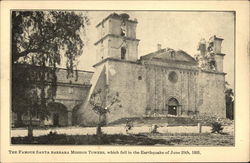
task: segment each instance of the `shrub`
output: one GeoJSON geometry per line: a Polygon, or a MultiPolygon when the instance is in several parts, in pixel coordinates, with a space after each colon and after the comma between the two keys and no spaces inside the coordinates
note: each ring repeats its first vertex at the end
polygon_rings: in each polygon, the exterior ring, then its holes
{"type": "Polygon", "coordinates": [[[133,122],[131,120],[127,119],[126,122],[126,127],[125,125],[126,133],[129,133],[127,132],[133,128],[133,122]]]}
{"type": "Polygon", "coordinates": [[[218,122],[213,122],[212,125],[212,133],[217,133],[215,132],[220,133],[221,133],[223,129],[222,124],[218,122]]]}
{"type": "Polygon", "coordinates": [[[202,123],[203,127],[205,125],[206,127],[206,125],[210,126],[213,124],[211,123],[217,122],[221,123],[223,125],[231,125],[235,122],[233,121],[225,118],[221,118],[217,116],[212,116],[202,115],[198,115],[200,116],[195,116],[191,117],[192,119],[201,123],[202,123]]]}
{"type": "Polygon", "coordinates": [[[157,128],[158,130],[158,125],[154,124],[156,125],[152,125],[152,128],[151,133],[156,134],[154,133],[158,133],[157,128]]]}

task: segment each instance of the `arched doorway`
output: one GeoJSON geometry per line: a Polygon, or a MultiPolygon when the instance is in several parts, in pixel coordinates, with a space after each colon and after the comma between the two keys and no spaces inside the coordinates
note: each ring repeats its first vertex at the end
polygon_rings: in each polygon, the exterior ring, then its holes
{"type": "Polygon", "coordinates": [[[170,98],[168,101],[168,114],[173,115],[177,116],[176,115],[178,114],[178,108],[179,104],[178,100],[174,98],[170,98]]]}
{"type": "Polygon", "coordinates": [[[62,104],[57,102],[52,102],[54,103],[49,103],[48,105],[48,109],[50,113],[50,115],[48,120],[48,124],[54,126],[67,126],[68,124],[68,115],[67,108],[66,106],[62,104]]]}

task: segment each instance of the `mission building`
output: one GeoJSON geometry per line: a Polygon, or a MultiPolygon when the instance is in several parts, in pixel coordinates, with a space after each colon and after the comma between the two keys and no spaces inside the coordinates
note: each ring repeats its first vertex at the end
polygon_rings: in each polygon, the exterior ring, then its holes
{"type": "Polygon", "coordinates": [[[96,52],[97,62],[94,66],[95,70],[91,80],[91,87],[88,95],[85,101],[77,112],[78,123],[84,125],[94,124],[98,122],[98,116],[94,112],[89,102],[91,94],[99,90],[104,90],[108,88],[108,92],[103,92],[103,98],[107,100],[109,93],[119,92],[120,107],[115,107],[107,114],[105,118],[108,123],[124,117],[141,117],[147,115],[185,116],[200,115],[226,117],[224,88],[225,80],[225,74],[223,71],[223,59],[225,54],[221,53],[221,46],[223,39],[215,36],[211,37],[209,41],[201,40],[198,47],[199,54],[194,58],[184,51],[167,48],[162,48],[159,44],[157,51],[142,56],[138,59],[139,40],[136,36],[136,32],[137,20],[131,20],[127,14],[119,14],[113,13],[104,19],[96,26],[99,38],[95,43],[97,51],[96,52]]]}
{"type": "MultiPolygon", "coordinates": [[[[98,124],[98,115],[92,110],[93,106],[90,105],[91,95],[101,89],[101,100],[104,105],[108,103],[109,97],[113,94],[119,93],[119,105],[114,106],[108,114],[103,119],[108,123],[122,118],[152,116],[187,116],[202,115],[226,118],[225,95],[224,96],[225,83],[225,74],[223,71],[223,59],[225,54],[221,53],[221,46],[223,39],[213,36],[207,41],[203,39],[199,42],[198,47],[199,54],[194,58],[182,50],[176,50],[169,48],[162,48],[159,44],[157,51],[138,57],[139,40],[136,36],[136,32],[137,20],[131,20],[127,14],[119,14],[113,13],[104,19],[96,26],[98,34],[98,39],[95,44],[96,48],[96,58],[97,62],[94,66],[95,72],[81,71],[78,72],[78,81],[67,77],[66,69],[58,69],[57,76],[57,92],[54,101],[48,104],[50,114],[47,120],[33,119],[37,121],[39,125],[47,125],[62,126],[79,125],[88,126],[98,124]]],[[[26,115],[12,113],[12,124],[19,118],[28,123],[28,119],[26,115]]],[[[18,82],[18,70],[26,68],[22,65],[17,65],[12,68],[17,77],[13,76],[13,82],[18,82]]],[[[13,100],[14,104],[19,107],[18,101],[13,100]]]]}

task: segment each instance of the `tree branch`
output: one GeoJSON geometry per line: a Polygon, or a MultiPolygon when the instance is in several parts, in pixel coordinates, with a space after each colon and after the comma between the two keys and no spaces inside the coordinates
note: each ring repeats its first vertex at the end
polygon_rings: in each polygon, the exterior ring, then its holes
{"type": "Polygon", "coordinates": [[[28,49],[30,50],[26,50],[22,52],[18,53],[15,53],[17,54],[13,56],[13,61],[16,61],[21,57],[27,56],[29,53],[39,53],[40,52],[45,53],[43,50],[39,49],[28,49]]]}

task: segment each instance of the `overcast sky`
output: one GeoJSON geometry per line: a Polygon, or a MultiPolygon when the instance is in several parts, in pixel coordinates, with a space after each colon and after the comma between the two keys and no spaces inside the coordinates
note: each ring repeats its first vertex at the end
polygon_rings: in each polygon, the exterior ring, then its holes
{"type": "MultiPolygon", "coordinates": [[[[234,16],[232,12],[185,12],[163,11],[161,12],[157,11],[126,11],[130,16],[131,19],[136,18],[138,22],[137,27],[137,37],[140,41],[138,49],[139,57],[157,50],[157,43],[162,44],[162,49],[167,47],[175,49],[182,49],[192,56],[198,53],[197,48],[198,43],[201,38],[205,38],[207,41],[211,36],[215,35],[224,39],[222,46],[222,53],[226,54],[224,58],[224,70],[227,74],[225,79],[230,83],[230,87],[234,87],[234,16]]],[[[95,27],[99,22],[113,12],[119,13],[123,13],[125,12],[113,11],[88,11],[88,15],[90,20],[90,24],[87,29],[84,51],[83,55],[79,58],[80,62],[79,61],[78,69],[95,71],[92,66],[96,63],[96,50],[94,44],[98,39],[97,36],[97,30],[95,27]]]]}

